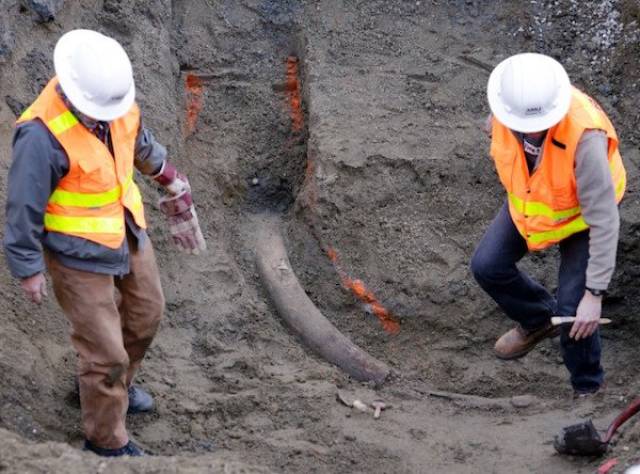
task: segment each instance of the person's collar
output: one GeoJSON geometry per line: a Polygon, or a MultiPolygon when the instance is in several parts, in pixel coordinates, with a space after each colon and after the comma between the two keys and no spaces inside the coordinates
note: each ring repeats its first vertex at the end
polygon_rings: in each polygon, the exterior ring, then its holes
{"type": "Polygon", "coordinates": [[[542,144],[544,141],[549,131],[550,130],[544,130],[539,136],[537,131],[535,135],[530,133],[519,132],[514,130],[510,130],[513,134],[518,140],[523,141],[526,139],[529,143],[535,144],[537,143],[542,144]]]}

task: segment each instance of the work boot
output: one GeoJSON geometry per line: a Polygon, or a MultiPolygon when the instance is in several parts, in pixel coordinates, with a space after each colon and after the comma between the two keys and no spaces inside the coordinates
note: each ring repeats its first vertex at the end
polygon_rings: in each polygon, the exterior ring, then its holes
{"type": "Polygon", "coordinates": [[[127,413],[129,414],[133,414],[151,411],[154,406],[154,401],[151,395],[140,387],[132,384],[128,389],[128,395],[129,403],[127,413]]]}
{"type": "MultiPolygon", "coordinates": [[[[147,392],[138,386],[133,385],[128,388],[128,414],[133,414],[151,411],[154,407],[154,402],[152,396],[147,392]]],[[[78,377],[75,377],[75,390],[78,397],[79,397],[79,382],[78,377]]]]}
{"type": "Polygon", "coordinates": [[[114,449],[101,448],[94,445],[89,441],[85,439],[84,450],[92,451],[92,452],[100,456],[107,457],[114,457],[127,456],[138,457],[146,455],[142,449],[141,449],[131,441],[130,441],[124,446],[120,448],[114,449]]]}
{"type": "Polygon", "coordinates": [[[494,347],[494,352],[497,357],[504,360],[510,360],[519,358],[524,356],[532,350],[542,339],[553,337],[559,334],[559,328],[552,326],[550,322],[541,328],[527,331],[519,325],[502,335],[497,341],[494,347]]]}
{"type": "Polygon", "coordinates": [[[586,390],[579,390],[574,388],[573,399],[579,401],[596,398],[602,398],[603,395],[606,388],[606,382],[603,382],[603,384],[597,387],[586,390]]]}

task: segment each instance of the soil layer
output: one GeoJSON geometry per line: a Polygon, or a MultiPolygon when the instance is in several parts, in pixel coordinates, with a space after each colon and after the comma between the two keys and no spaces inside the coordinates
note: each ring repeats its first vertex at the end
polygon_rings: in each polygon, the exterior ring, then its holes
{"type": "MultiPolygon", "coordinates": [[[[640,208],[638,194],[639,9],[635,0],[444,1],[322,0],[65,1],[53,20],[42,24],[25,1],[0,0],[0,164],[4,170],[0,194],[5,195],[14,120],[52,75],[52,50],[61,33],[74,28],[94,28],[120,40],[131,57],[144,122],[167,147],[172,161],[189,177],[209,251],[194,258],[176,253],[156,206],[158,189],[139,176],[167,299],[166,317],[138,379],[157,399],[157,411],[128,419],[131,436],[155,456],[133,460],[104,460],[83,452],[78,400],[74,390],[75,355],[68,340],[68,325],[52,297],[41,306],[27,304],[5,267],[0,274],[0,373],[0,472],[384,472],[527,473],[594,472],[602,460],[559,457],[550,443],[561,427],[589,417],[602,429],[638,391],[638,320],[640,208]],[[564,63],[574,83],[599,101],[617,126],[629,184],[621,209],[622,226],[617,269],[603,312],[615,322],[602,331],[608,389],[592,399],[575,403],[556,340],[546,341],[524,359],[503,363],[492,356],[494,339],[512,325],[475,283],[467,267],[473,249],[504,198],[488,154],[488,139],[481,128],[488,110],[485,93],[488,74],[497,62],[522,50],[548,53],[564,63]],[[292,264],[310,298],[347,337],[393,368],[395,376],[381,387],[358,383],[306,350],[279,318],[260,283],[254,256],[256,230],[269,214],[280,214],[292,264]],[[382,399],[390,406],[378,419],[338,403],[336,394],[349,401],[382,399]],[[382,307],[401,324],[397,335],[385,332],[378,317],[382,307]],[[375,298],[358,296],[358,279],[375,298]]],[[[609,455],[621,459],[614,472],[639,459],[640,424],[631,421],[614,441],[609,455]]],[[[553,291],[559,257],[554,249],[523,259],[523,267],[553,291]]]]}

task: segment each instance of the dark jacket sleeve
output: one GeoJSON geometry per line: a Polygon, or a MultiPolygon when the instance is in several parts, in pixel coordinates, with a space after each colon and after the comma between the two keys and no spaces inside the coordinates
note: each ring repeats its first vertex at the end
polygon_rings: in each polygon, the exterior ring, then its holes
{"type": "Polygon", "coordinates": [[[135,166],[142,174],[149,175],[157,174],[160,170],[166,158],[167,154],[165,147],[156,141],[151,131],[145,127],[142,121],[137,135],[135,147],[134,162],[135,166]]]}
{"type": "Polygon", "coordinates": [[[3,244],[8,265],[13,277],[25,278],[45,270],[41,243],[44,233],[44,215],[48,200],[59,181],[68,171],[68,160],[64,152],[44,125],[38,119],[18,126],[14,134],[12,162],[8,177],[8,192],[6,206],[6,218],[3,244]]]}

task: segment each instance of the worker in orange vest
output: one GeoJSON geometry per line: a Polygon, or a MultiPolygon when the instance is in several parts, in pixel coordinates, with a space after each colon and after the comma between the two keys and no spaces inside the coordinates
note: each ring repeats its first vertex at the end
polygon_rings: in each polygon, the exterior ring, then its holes
{"type": "Polygon", "coordinates": [[[13,140],[13,160],[9,174],[4,247],[9,267],[29,299],[39,304],[46,295],[45,266],[50,274],[56,298],[71,325],[71,341],[78,355],[77,371],[86,449],[103,456],[142,455],[142,451],[129,439],[125,425],[125,414],[152,410],[153,397],[132,381],[156,332],[164,309],[164,299],[153,248],[147,234],[142,198],[134,179],[134,168],[153,178],[168,191],[160,204],[169,221],[170,232],[179,248],[193,254],[206,248],[192,201],[189,183],[167,160],[166,150],[141,123],[130,61],[122,46],[115,40],[91,30],[74,30],[63,35],[56,44],[54,55],[55,76],[18,120],[13,140]]]}
{"type": "Polygon", "coordinates": [[[524,356],[542,340],[560,333],[563,359],[570,374],[575,396],[582,397],[597,392],[603,383],[604,373],[600,363],[601,349],[599,327],[602,300],[614,271],[619,229],[618,204],[624,195],[626,174],[618,148],[618,137],[608,117],[594,100],[571,85],[566,71],[557,61],[545,55],[526,53],[507,58],[493,70],[488,83],[488,99],[492,114],[490,118],[491,152],[501,182],[507,192],[506,201],[490,225],[473,255],[470,268],[479,284],[517,325],[498,339],[494,349],[497,357],[508,360],[524,356]],[[519,269],[516,264],[527,252],[545,249],[558,242],[561,259],[556,293],[552,295],[541,285],[519,269]],[[550,318],[555,315],[576,316],[575,323],[557,328],[551,325],[550,318]]]}

